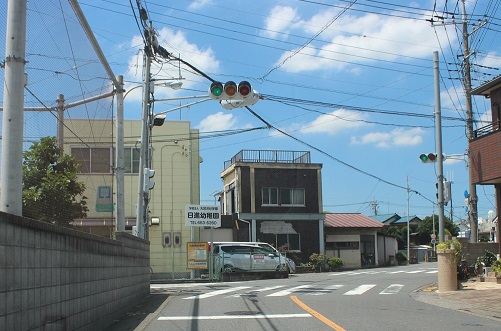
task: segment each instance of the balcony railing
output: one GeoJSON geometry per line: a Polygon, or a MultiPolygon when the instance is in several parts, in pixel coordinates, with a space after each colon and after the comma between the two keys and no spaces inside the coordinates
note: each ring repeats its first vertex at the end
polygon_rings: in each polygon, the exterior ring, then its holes
{"type": "Polygon", "coordinates": [[[258,163],[298,163],[307,164],[311,163],[310,156],[310,152],[304,151],[287,151],[265,150],[242,150],[234,156],[229,160],[224,162],[224,169],[237,162],[258,163]]]}
{"type": "Polygon", "coordinates": [[[500,121],[496,121],[498,122],[495,122],[485,126],[478,129],[473,132],[474,136],[473,138],[479,138],[486,135],[500,130],[501,125],[500,121]]]}

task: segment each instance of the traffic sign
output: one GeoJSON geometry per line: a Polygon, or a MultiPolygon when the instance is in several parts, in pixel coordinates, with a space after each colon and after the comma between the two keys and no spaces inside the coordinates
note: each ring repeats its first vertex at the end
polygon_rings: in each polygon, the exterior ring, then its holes
{"type": "Polygon", "coordinates": [[[431,234],[431,239],[436,239],[436,234],[431,234]]]}
{"type": "Polygon", "coordinates": [[[431,241],[431,244],[435,244],[436,242],[435,238],[434,240],[433,238],[431,241]]]}

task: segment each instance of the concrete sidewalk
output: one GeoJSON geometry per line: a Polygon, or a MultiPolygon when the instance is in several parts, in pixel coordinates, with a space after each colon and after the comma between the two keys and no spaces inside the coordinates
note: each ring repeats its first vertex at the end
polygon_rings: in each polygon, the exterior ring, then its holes
{"type": "Polygon", "coordinates": [[[479,282],[475,280],[470,280],[466,282],[462,282],[459,290],[441,293],[437,293],[437,285],[431,285],[413,293],[412,297],[419,301],[438,306],[484,317],[501,322],[501,284],[497,284],[492,282],[479,282]]]}

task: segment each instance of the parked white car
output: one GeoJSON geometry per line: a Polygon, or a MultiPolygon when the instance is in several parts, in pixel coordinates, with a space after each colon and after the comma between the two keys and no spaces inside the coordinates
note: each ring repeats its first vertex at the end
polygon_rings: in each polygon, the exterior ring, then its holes
{"type": "Polygon", "coordinates": [[[295,262],[284,256],[268,243],[258,242],[213,242],[213,253],[223,257],[223,271],[230,272],[239,270],[252,271],[262,271],[266,270],[287,271],[293,274],[296,270],[295,262]]]}

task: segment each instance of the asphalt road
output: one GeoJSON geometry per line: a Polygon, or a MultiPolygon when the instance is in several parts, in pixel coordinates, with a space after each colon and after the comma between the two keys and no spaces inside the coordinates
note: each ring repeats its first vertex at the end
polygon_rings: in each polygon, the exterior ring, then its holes
{"type": "Polygon", "coordinates": [[[152,285],[152,296],[169,296],[161,304],[155,305],[158,309],[143,316],[142,322],[133,328],[119,330],[145,330],[149,331],[172,330],[204,331],[209,330],[349,330],[474,330],[501,330],[499,322],[417,301],[412,298],[412,293],[425,286],[437,282],[437,263],[361,270],[335,273],[305,274],[293,275],[288,279],[280,279],[227,283],[173,284],[160,284],[152,285]]]}

